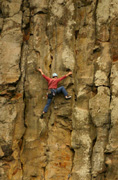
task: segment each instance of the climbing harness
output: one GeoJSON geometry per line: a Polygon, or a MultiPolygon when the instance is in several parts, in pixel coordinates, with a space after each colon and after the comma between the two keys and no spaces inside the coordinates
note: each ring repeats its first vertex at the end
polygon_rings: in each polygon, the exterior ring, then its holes
{"type": "Polygon", "coordinates": [[[47,93],[47,97],[50,99],[52,99],[56,94],[56,93],[53,89],[49,89],[47,93]]]}

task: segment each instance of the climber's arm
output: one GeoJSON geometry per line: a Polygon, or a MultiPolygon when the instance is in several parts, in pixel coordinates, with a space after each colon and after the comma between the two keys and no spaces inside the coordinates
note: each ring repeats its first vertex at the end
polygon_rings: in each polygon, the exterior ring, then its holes
{"type": "Polygon", "coordinates": [[[42,70],[43,69],[38,69],[38,70],[44,78],[48,81],[51,79],[45,75],[42,70]]]}
{"type": "Polygon", "coordinates": [[[72,72],[67,73],[65,76],[64,76],[60,78],[58,78],[58,82],[64,79],[70,75],[72,75],[72,72]]]}

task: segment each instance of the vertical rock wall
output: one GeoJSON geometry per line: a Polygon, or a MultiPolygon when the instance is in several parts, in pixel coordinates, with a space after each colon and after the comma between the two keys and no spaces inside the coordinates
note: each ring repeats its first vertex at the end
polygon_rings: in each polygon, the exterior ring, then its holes
{"type": "Polygon", "coordinates": [[[97,180],[114,180],[118,179],[117,163],[118,155],[118,137],[117,133],[118,121],[117,113],[118,101],[118,38],[117,34],[118,30],[118,4],[117,0],[23,0],[0,0],[0,96],[0,179],[3,180],[97,180]],[[63,76],[69,71],[73,72],[72,77],[68,77],[59,84],[59,87],[63,85],[72,96],[72,100],[66,101],[62,95],[55,97],[44,119],[40,119],[40,115],[46,102],[47,83],[40,74],[36,70],[39,66],[47,76],[51,76],[52,72],[57,72],[59,76],[63,76]]]}

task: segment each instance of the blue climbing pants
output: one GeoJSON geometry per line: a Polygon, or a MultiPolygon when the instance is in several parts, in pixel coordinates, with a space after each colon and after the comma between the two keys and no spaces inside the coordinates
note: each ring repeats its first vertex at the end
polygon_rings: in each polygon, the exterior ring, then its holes
{"type": "Polygon", "coordinates": [[[64,95],[64,97],[68,95],[67,91],[65,90],[64,86],[62,86],[56,89],[51,89],[51,94],[53,95],[49,97],[48,95],[47,103],[44,108],[43,112],[47,113],[45,112],[47,112],[50,105],[52,101],[53,96],[57,95],[55,94],[63,93],[64,95]]]}

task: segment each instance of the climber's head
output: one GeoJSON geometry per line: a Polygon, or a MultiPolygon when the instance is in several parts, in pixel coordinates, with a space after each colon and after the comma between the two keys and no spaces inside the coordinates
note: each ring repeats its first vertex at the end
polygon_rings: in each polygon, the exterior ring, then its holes
{"type": "Polygon", "coordinates": [[[52,76],[53,78],[57,78],[59,76],[55,73],[53,73],[52,76]]]}

